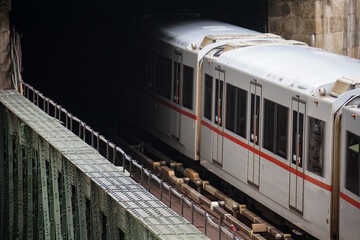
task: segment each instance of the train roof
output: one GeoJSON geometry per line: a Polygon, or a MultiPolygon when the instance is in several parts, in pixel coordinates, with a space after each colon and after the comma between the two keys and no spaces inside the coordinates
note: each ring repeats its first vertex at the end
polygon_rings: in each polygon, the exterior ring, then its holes
{"type": "Polygon", "coordinates": [[[244,35],[259,34],[259,32],[240,27],[226,23],[213,20],[206,19],[196,16],[189,15],[173,16],[165,15],[167,16],[152,16],[145,21],[147,24],[147,32],[152,36],[181,48],[192,49],[191,45],[195,43],[198,48],[204,39],[208,35],[244,35]]]}
{"type": "Polygon", "coordinates": [[[260,45],[240,48],[222,53],[216,61],[226,64],[255,76],[268,80],[274,83],[295,89],[306,94],[318,95],[318,88],[324,88],[328,94],[337,80],[341,78],[350,79],[360,84],[360,60],[332,53],[316,48],[306,46],[290,45],[268,45],[260,45]]]}

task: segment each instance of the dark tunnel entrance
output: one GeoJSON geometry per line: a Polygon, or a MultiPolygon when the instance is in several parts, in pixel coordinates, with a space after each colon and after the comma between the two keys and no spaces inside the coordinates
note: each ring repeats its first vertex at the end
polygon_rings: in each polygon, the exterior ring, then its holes
{"type": "Polygon", "coordinates": [[[131,76],[135,64],[131,59],[131,55],[135,53],[131,47],[132,37],[131,32],[135,31],[133,22],[140,18],[145,12],[166,12],[185,11],[196,12],[207,18],[223,21],[262,32],[266,31],[267,19],[267,0],[187,1],[167,1],[163,0],[143,1],[102,1],[98,0],[82,1],[52,1],[39,0],[35,1],[13,1],[10,16],[12,23],[22,36],[23,65],[23,79],[74,114],[100,130],[110,118],[108,111],[122,111],[116,107],[116,100],[112,97],[120,94],[122,80],[131,76]]]}

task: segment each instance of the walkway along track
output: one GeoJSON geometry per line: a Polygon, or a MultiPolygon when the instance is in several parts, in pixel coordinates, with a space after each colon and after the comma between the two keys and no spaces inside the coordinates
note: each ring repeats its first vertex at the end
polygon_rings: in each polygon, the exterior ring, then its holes
{"type": "Polygon", "coordinates": [[[59,120],[67,128],[76,134],[86,142],[97,150],[101,154],[115,165],[124,166],[122,169],[125,174],[126,167],[131,175],[135,176],[135,168],[137,170],[140,183],[144,184],[145,176],[148,181],[147,186],[150,187],[150,181],[155,180],[159,185],[161,199],[163,195],[163,191],[167,190],[169,198],[168,204],[171,208],[171,196],[174,196],[181,200],[181,210],[184,204],[191,208],[192,223],[194,220],[194,211],[204,216],[204,229],[205,235],[207,230],[207,223],[219,230],[219,240],[222,233],[234,239],[242,238],[243,237],[253,239],[264,239],[261,235],[256,233],[266,232],[276,239],[291,239],[290,234],[284,234],[268,223],[249,211],[246,206],[237,203],[213,187],[207,182],[200,179],[198,174],[191,169],[183,167],[181,163],[177,163],[150,146],[145,144],[145,149],[163,160],[160,162],[155,162],[133,147],[122,141],[123,149],[117,146],[95,131],[84,122],[69,113],[62,107],[54,102],[26,83],[22,82],[23,95],[49,115],[59,120]],[[215,196],[219,201],[212,201],[199,193],[200,188],[215,196]],[[253,223],[252,228],[239,221],[236,217],[239,214],[247,218],[253,223]],[[180,171],[186,178],[178,178],[175,176],[174,169],[180,171]],[[193,182],[198,187],[197,191],[187,184],[187,180],[193,182]],[[235,227],[236,233],[228,228],[224,224],[235,227]],[[219,220],[213,220],[212,215],[218,216],[219,220]],[[125,153],[124,149],[128,152],[132,152],[131,156],[125,153]],[[168,183],[159,178],[159,176],[168,181],[168,183]],[[212,214],[203,209],[212,210],[212,214]],[[136,156],[137,160],[134,160],[132,156],[136,156]],[[142,165],[138,162],[141,158],[142,165]],[[149,169],[144,168],[145,165],[149,169]]]}

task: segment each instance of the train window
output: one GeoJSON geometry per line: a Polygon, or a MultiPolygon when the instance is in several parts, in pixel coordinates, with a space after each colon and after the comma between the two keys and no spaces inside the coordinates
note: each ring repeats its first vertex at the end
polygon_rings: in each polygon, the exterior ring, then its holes
{"type": "Polygon", "coordinates": [[[293,111],[293,129],[292,148],[292,164],[296,164],[300,167],[302,167],[303,138],[303,132],[304,116],[301,112],[293,111]],[[298,119],[298,115],[299,117],[299,122],[298,119]],[[299,133],[297,136],[297,132],[299,133]],[[298,127],[298,132],[297,130],[298,127]],[[298,152],[298,157],[297,155],[298,152]],[[297,162],[298,159],[298,164],[297,162]]]}
{"type": "Polygon", "coordinates": [[[288,127],[288,108],[273,102],[265,99],[264,124],[264,148],[276,154],[285,159],[287,159],[288,127]]]}
{"type": "Polygon", "coordinates": [[[236,87],[233,86],[229,84],[227,84],[226,95],[226,129],[231,130],[229,131],[235,132],[235,118],[236,104],[235,100],[236,96],[236,87]]]}
{"type": "Polygon", "coordinates": [[[193,97],[193,68],[185,65],[183,67],[183,90],[182,94],[183,96],[183,100],[182,105],[187,108],[190,109],[192,109],[193,97]]]}
{"type": "Polygon", "coordinates": [[[226,110],[226,128],[231,131],[245,138],[246,136],[245,132],[246,130],[246,115],[247,97],[247,93],[246,91],[231,85],[227,83],[226,110]]]}
{"type": "Polygon", "coordinates": [[[264,119],[265,117],[264,124],[264,148],[271,151],[271,152],[275,152],[274,151],[275,142],[274,144],[275,137],[275,129],[274,125],[275,119],[275,103],[271,101],[269,101],[265,99],[265,104],[264,119]]]}
{"type": "Polygon", "coordinates": [[[260,107],[260,96],[257,95],[256,98],[256,106],[255,103],[255,95],[253,94],[251,94],[251,115],[250,134],[250,141],[253,142],[255,138],[255,144],[258,144],[258,137],[256,136],[259,136],[259,113],[260,107]],[[254,111],[255,109],[255,113],[254,111]]]}
{"type": "Polygon", "coordinates": [[[164,57],[163,68],[163,80],[164,84],[163,91],[163,96],[164,96],[169,99],[171,99],[171,77],[172,67],[172,63],[171,59],[165,58],[164,57]]]}
{"type": "Polygon", "coordinates": [[[360,140],[360,136],[354,134],[350,132],[347,132],[347,139],[346,166],[346,175],[345,188],[355,194],[359,196],[360,196],[360,156],[359,152],[360,140]]]}
{"type": "Polygon", "coordinates": [[[325,123],[323,121],[310,117],[309,118],[309,129],[308,133],[309,138],[308,145],[308,170],[318,175],[323,176],[323,161],[324,155],[323,157],[324,151],[323,152],[324,131],[324,127],[325,123]]]}
{"type": "Polygon", "coordinates": [[[276,128],[277,126],[276,139],[276,154],[286,159],[287,159],[288,139],[288,108],[285,107],[280,105],[277,105],[277,123],[276,128]]]}
{"type": "Polygon", "coordinates": [[[171,60],[167,58],[160,55],[157,55],[157,65],[156,78],[156,82],[155,86],[156,88],[156,92],[165,97],[169,99],[171,98],[171,60]]]}
{"type": "Polygon", "coordinates": [[[174,76],[173,81],[173,102],[177,104],[179,104],[180,85],[180,68],[181,64],[175,61],[174,62],[174,73],[173,71],[174,76]]]}
{"type": "Polygon", "coordinates": [[[156,59],[155,72],[154,83],[155,91],[160,94],[161,94],[162,80],[161,78],[162,74],[162,61],[163,57],[160,55],[155,55],[156,59]]]}
{"type": "Polygon", "coordinates": [[[140,63],[138,65],[138,70],[136,74],[137,74],[137,81],[141,86],[145,86],[146,82],[146,73],[147,61],[146,63],[147,57],[147,53],[145,49],[143,48],[139,48],[137,52],[138,61],[136,62],[140,63]]]}
{"type": "Polygon", "coordinates": [[[204,117],[205,117],[211,121],[212,115],[211,111],[212,109],[212,93],[213,79],[211,75],[205,74],[205,85],[204,102],[204,117]]]}
{"type": "Polygon", "coordinates": [[[155,58],[155,54],[152,52],[148,52],[146,62],[146,86],[148,89],[153,90],[154,86],[154,74],[155,58]]]}
{"type": "Polygon", "coordinates": [[[219,125],[220,126],[222,126],[222,120],[221,115],[222,117],[222,112],[223,102],[222,104],[223,96],[223,82],[218,79],[216,79],[215,99],[215,123],[219,125]]]}
{"type": "Polygon", "coordinates": [[[236,127],[237,125],[236,132],[237,134],[245,138],[246,138],[246,123],[247,115],[246,117],[247,109],[247,91],[240,89],[238,89],[237,104],[237,114],[236,127]]]}

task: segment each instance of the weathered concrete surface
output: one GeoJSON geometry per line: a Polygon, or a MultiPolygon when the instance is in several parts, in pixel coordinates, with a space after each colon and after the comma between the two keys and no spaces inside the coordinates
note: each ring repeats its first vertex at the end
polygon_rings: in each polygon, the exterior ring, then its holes
{"type": "Polygon", "coordinates": [[[269,32],[275,33],[280,35],[287,39],[293,39],[307,42],[309,44],[333,52],[346,55],[360,59],[360,0],[268,0],[268,16],[269,32]]]}
{"type": "Polygon", "coordinates": [[[11,78],[10,73],[10,65],[11,67],[10,60],[10,39],[9,22],[9,18],[10,0],[0,0],[0,89],[7,89],[12,88],[11,78]]]}

